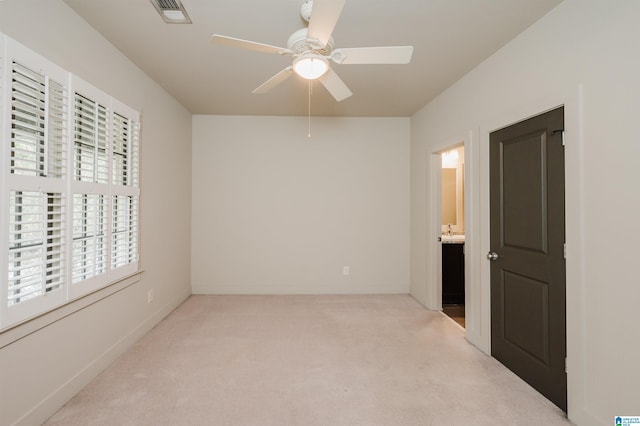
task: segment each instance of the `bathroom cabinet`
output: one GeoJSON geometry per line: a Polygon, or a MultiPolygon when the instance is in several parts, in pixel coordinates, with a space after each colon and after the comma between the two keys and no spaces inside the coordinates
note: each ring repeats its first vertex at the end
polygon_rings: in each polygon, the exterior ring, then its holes
{"type": "Polygon", "coordinates": [[[465,281],[464,268],[464,243],[442,243],[442,305],[462,305],[465,301],[465,296],[464,285],[465,281]]]}

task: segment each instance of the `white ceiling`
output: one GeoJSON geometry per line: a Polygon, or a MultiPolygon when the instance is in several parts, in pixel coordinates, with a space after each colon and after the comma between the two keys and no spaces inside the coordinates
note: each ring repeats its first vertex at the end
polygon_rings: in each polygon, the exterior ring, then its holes
{"type": "MultiPolygon", "coordinates": [[[[194,24],[166,24],[149,0],[63,0],[73,9],[194,114],[233,115],[307,115],[307,81],[295,76],[264,95],[252,95],[251,91],[290,63],[291,58],[212,45],[209,38],[214,33],[285,47],[289,35],[305,25],[298,12],[303,0],[181,0],[194,24]]],[[[314,86],[311,103],[312,115],[321,116],[410,116],[461,77],[561,2],[557,0],[348,0],[333,33],[336,47],[354,47],[412,45],[416,48],[410,65],[331,65],[353,92],[353,96],[338,104],[321,85],[314,86]]]]}

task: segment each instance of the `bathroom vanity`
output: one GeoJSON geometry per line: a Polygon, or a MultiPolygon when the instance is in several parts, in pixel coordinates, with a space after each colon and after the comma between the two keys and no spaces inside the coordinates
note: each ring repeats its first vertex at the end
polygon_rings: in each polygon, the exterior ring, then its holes
{"type": "Polygon", "coordinates": [[[443,305],[464,305],[465,301],[465,293],[464,289],[465,285],[464,262],[464,235],[444,235],[441,237],[442,245],[442,301],[443,305]]]}

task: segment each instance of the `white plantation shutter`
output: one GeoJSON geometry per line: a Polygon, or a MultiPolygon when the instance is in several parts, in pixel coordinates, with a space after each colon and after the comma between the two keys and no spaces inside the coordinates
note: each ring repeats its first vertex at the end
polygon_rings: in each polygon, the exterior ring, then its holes
{"type": "Polygon", "coordinates": [[[113,184],[125,186],[132,188],[138,186],[139,156],[139,140],[140,124],[138,113],[129,109],[122,105],[115,105],[113,117],[113,141],[112,145],[113,159],[113,184]]]}
{"type": "Polygon", "coordinates": [[[72,273],[72,296],[80,296],[137,270],[138,250],[138,158],[139,128],[138,113],[123,105],[78,78],[74,83],[74,114],[73,127],[74,143],[72,193],[74,198],[72,273]]]}
{"type": "Polygon", "coordinates": [[[111,266],[115,274],[124,274],[133,269],[137,269],[138,253],[138,188],[139,122],[137,113],[122,105],[115,104],[112,123],[113,128],[112,149],[112,239],[111,266]]]}
{"type": "Polygon", "coordinates": [[[130,166],[131,186],[137,189],[139,188],[139,152],[140,130],[140,123],[139,118],[132,122],[131,144],[130,155],[130,166]]]}
{"type": "Polygon", "coordinates": [[[113,197],[112,251],[112,268],[117,268],[133,262],[137,261],[137,197],[122,195],[117,195],[113,197]]]}
{"type": "Polygon", "coordinates": [[[129,120],[117,113],[113,113],[113,118],[113,164],[113,183],[117,185],[127,185],[130,181],[129,171],[130,165],[129,161],[130,141],[130,134],[131,132],[129,120]]]}
{"type": "Polygon", "coordinates": [[[13,174],[33,176],[44,176],[54,178],[63,178],[65,171],[65,148],[64,131],[66,124],[66,97],[65,90],[63,85],[23,66],[14,61],[12,65],[11,100],[11,158],[10,169],[13,174]]]}
{"type": "Polygon", "coordinates": [[[108,180],[108,153],[107,149],[108,137],[108,111],[107,107],[76,92],[74,102],[74,180],[79,181],[106,184],[108,180]]]}
{"type": "Polygon", "coordinates": [[[98,194],[73,194],[73,238],[72,261],[72,282],[76,283],[105,273],[107,265],[107,254],[106,215],[105,196],[98,194]]]}
{"type": "Polygon", "coordinates": [[[139,147],[139,131],[140,125],[139,121],[135,118],[126,117],[116,111],[113,116],[113,184],[134,187],[138,187],[139,147]]]}
{"type": "Polygon", "coordinates": [[[62,287],[64,283],[64,200],[62,194],[25,191],[11,191],[9,202],[9,251],[8,284],[8,306],[18,304],[62,287]]]}
{"type": "Polygon", "coordinates": [[[138,113],[0,33],[0,160],[2,164],[0,230],[0,329],[45,312],[68,301],[114,282],[138,270],[138,212],[139,200],[138,175],[140,124],[138,113]]]}
{"type": "Polygon", "coordinates": [[[3,270],[2,307],[2,324],[15,322],[50,309],[64,301],[66,295],[67,263],[67,155],[68,95],[66,73],[56,66],[13,43],[7,43],[7,50],[17,54],[4,57],[3,66],[7,80],[2,83],[4,104],[3,112],[2,151],[4,182],[2,189],[2,237],[3,245],[1,266],[3,270]]]}
{"type": "Polygon", "coordinates": [[[110,131],[111,101],[109,96],[82,80],[74,78],[72,87],[73,99],[73,153],[71,190],[73,199],[73,213],[72,224],[73,232],[71,297],[80,297],[109,283],[109,264],[110,246],[109,235],[110,161],[110,131]]]}

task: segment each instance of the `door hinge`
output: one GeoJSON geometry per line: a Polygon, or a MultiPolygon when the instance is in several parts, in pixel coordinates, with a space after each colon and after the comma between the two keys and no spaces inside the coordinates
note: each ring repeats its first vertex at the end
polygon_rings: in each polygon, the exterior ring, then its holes
{"type": "Polygon", "coordinates": [[[567,360],[566,356],[565,359],[565,373],[568,373],[567,360]]]}
{"type": "Polygon", "coordinates": [[[563,243],[563,258],[566,259],[566,243],[563,243]]]}
{"type": "Polygon", "coordinates": [[[564,139],[565,134],[565,130],[563,129],[558,129],[560,130],[555,130],[552,132],[554,135],[558,133],[560,133],[562,146],[565,146],[565,137],[564,139]]]}

